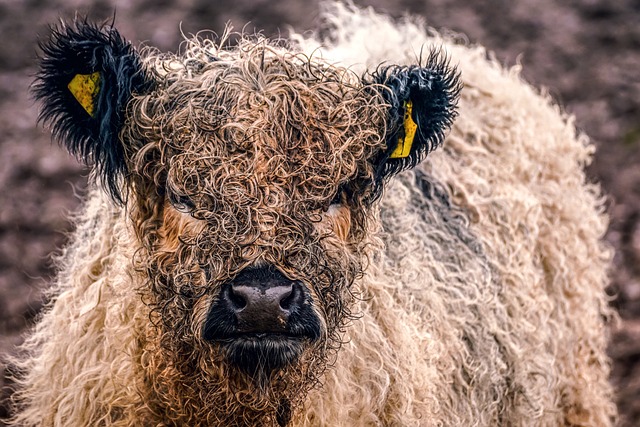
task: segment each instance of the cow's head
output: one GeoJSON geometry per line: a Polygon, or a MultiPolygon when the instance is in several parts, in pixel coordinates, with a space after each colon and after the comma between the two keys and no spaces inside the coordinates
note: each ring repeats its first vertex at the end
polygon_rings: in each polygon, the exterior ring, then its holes
{"type": "Polygon", "coordinates": [[[34,92],[44,105],[41,117],[70,151],[93,165],[96,177],[117,204],[126,204],[140,244],[134,267],[147,278],[139,289],[151,309],[154,327],[145,349],[151,356],[150,376],[155,382],[154,393],[193,402],[233,389],[238,401],[255,409],[274,402],[282,419],[311,385],[341,341],[341,333],[350,319],[357,279],[363,275],[375,224],[374,206],[387,180],[404,169],[411,168],[442,142],[444,132],[452,123],[459,86],[456,74],[438,54],[431,54],[421,66],[383,66],[363,76],[257,39],[243,39],[236,48],[220,48],[208,41],[191,41],[184,53],[177,55],[148,51],[142,56],[113,29],[80,22],[54,29],[51,39],[44,44],[41,66],[34,92]]]}

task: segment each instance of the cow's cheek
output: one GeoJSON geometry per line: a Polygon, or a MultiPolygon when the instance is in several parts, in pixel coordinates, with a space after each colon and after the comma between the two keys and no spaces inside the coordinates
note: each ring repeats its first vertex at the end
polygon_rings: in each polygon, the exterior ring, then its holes
{"type": "Polygon", "coordinates": [[[196,338],[200,339],[202,335],[202,331],[207,318],[208,313],[210,306],[210,301],[211,299],[209,295],[204,296],[200,297],[194,306],[192,314],[191,331],[196,338]]]}
{"type": "Polygon", "coordinates": [[[337,245],[344,246],[347,242],[349,237],[351,222],[350,210],[346,206],[335,204],[336,205],[331,205],[325,214],[323,220],[320,224],[321,231],[332,233],[337,245]]]}

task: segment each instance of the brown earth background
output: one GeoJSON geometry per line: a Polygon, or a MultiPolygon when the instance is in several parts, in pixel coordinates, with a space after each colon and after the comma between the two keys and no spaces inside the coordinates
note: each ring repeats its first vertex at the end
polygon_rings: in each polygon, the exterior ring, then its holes
{"type": "MultiPolygon", "coordinates": [[[[470,42],[485,45],[504,65],[522,64],[524,77],[535,86],[547,88],[557,101],[576,117],[577,126],[591,136],[599,148],[589,172],[591,179],[601,182],[607,194],[611,225],[606,238],[617,250],[611,276],[612,303],[620,312],[622,321],[612,336],[610,352],[614,362],[612,380],[617,389],[622,426],[640,426],[640,0],[355,0],[358,5],[371,6],[397,17],[407,13],[423,16],[431,26],[465,34],[470,42]]],[[[43,305],[43,292],[53,273],[51,254],[63,245],[71,228],[67,215],[78,208],[88,172],[51,141],[48,132],[36,126],[37,107],[27,93],[34,72],[37,38],[48,35],[47,25],[61,18],[71,19],[76,12],[96,20],[112,19],[115,11],[117,28],[136,45],[140,40],[163,50],[176,50],[181,39],[180,31],[187,34],[206,28],[221,32],[229,20],[237,30],[262,30],[268,36],[286,35],[290,26],[300,31],[315,28],[318,20],[318,1],[305,0],[109,0],[0,0],[0,355],[12,354],[43,305]]],[[[0,363],[0,401],[9,396],[10,384],[0,363]]],[[[6,414],[6,405],[0,402],[0,427],[6,414]]]]}

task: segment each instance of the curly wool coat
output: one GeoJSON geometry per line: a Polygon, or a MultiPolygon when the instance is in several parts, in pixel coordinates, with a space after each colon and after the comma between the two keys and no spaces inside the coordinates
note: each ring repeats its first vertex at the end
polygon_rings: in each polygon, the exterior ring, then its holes
{"type": "Polygon", "coordinates": [[[65,101],[51,101],[48,119],[71,151],[96,162],[97,185],[89,194],[72,241],[63,253],[51,303],[24,346],[24,359],[15,362],[20,389],[15,395],[15,424],[30,426],[105,425],[346,425],[449,426],[538,425],[607,426],[616,420],[606,354],[607,324],[614,317],[604,293],[611,250],[601,242],[607,223],[599,187],[588,182],[583,171],[594,151],[586,136],[577,133],[572,118],[520,79],[518,69],[504,70],[480,47],[468,47],[445,38],[410,19],[401,22],[339,4],[327,6],[325,37],[294,34],[288,50],[261,39],[244,38],[237,49],[225,49],[208,41],[194,40],[182,56],[143,52],[141,62],[150,75],[135,74],[131,100],[117,93],[111,97],[122,112],[80,130],[65,101]],[[201,338],[220,285],[247,266],[262,263],[276,265],[286,276],[308,283],[322,338],[299,348],[287,364],[261,376],[237,371],[218,347],[201,338]],[[464,87],[459,94],[458,115],[441,149],[432,152],[451,121],[457,90],[455,73],[433,54],[423,66],[444,73],[443,118],[415,117],[420,129],[409,157],[397,159],[391,152],[409,131],[390,110],[407,110],[389,77],[414,68],[382,69],[361,79],[355,76],[384,64],[409,65],[419,61],[423,46],[436,46],[458,68],[464,87]]]}

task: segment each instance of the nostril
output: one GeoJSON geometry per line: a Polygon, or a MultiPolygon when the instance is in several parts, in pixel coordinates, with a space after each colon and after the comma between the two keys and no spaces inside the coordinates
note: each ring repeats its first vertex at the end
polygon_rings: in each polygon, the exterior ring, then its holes
{"type": "Polygon", "coordinates": [[[243,296],[238,293],[234,292],[233,286],[228,286],[225,295],[233,310],[235,311],[239,311],[243,309],[247,306],[247,300],[243,296]]]}
{"type": "Polygon", "coordinates": [[[283,295],[279,303],[280,307],[285,311],[289,311],[300,303],[300,300],[302,296],[302,292],[297,283],[293,283],[289,291],[283,295]]]}
{"type": "Polygon", "coordinates": [[[292,286],[290,290],[281,297],[281,299],[279,303],[280,307],[284,310],[290,310],[292,304],[295,296],[295,287],[292,286]]]}

